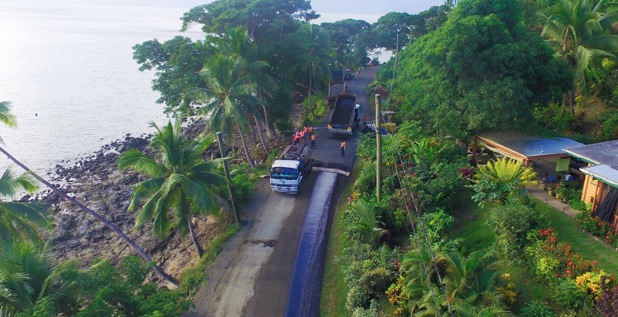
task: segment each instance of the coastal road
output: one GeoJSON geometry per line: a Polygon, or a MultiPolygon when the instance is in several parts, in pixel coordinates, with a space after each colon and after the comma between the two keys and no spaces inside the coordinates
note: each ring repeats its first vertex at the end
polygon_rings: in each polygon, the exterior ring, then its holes
{"type": "MultiPolygon", "coordinates": [[[[271,192],[267,178],[259,181],[246,212],[246,218],[240,231],[225,245],[224,249],[207,269],[207,278],[205,284],[194,297],[195,308],[188,312],[184,316],[232,317],[251,316],[284,316],[288,295],[305,214],[318,173],[313,172],[304,180],[299,195],[289,196],[271,192]]],[[[345,157],[340,156],[340,142],[343,137],[331,136],[324,125],[315,129],[317,147],[313,152],[313,158],[326,166],[349,171],[355,162],[356,137],[346,138],[347,148],[345,157]]],[[[367,68],[355,79],[347,82],[349,91],[358,95],[357,103],[361,103],[361,116],[365,114],[370,117],[370,112],[365,94],[365,88],[372,80],[377,68],[367,68]]],[[[335,206],[345,182],[345,177],[338,177],[332,201],[335,206]]]]}

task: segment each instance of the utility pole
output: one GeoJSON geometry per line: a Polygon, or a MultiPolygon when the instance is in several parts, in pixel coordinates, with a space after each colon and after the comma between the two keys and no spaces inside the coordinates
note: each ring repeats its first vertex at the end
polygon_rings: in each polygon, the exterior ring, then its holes
{"type": "Polygon", "coordinates": [[[239,213],[236,207],[234,194],[233,193],[232,182],[230,176],[229,169],[227,164],[227,160],[225,158],[225,154],[224,145],[221,132],[216,132],[216,136],[218,141],[221,157],[223,161],[224,172],[227,179],[227,184],[235,220],[239,225],[241,221],[239,213]]]}
{"type": "Polygon", "coordinates": [[[381,131],[381,105],[380,94],[375,94],[376,114],[375,126],[376,132],[377,151],[376,156],[377,157],[376,162],[376,196],[378,203],[381,199],[381,184],[382,186],[381,178],[382,180],[381,174],[382,154],[381,131]]]}

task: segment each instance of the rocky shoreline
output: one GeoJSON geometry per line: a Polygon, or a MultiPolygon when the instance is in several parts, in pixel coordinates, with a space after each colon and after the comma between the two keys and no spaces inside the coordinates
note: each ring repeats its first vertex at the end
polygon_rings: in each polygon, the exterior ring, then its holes
{"type": "MultiPolygon", "coordinates": [[[[181,238],[173,233],[164,242],[155,238],[151,232],[150,224],[146,224],[138,229],[134,229],[134,221],[137,213],[127,211],[132,193],[132,185],[142,180],[140,175],[132,171],[118,171],[116,162],[120,154],[130,148],[146,151],[152,134],[134,137],[128,134],[123,138],[106,145],[92,155],[77,161],[74,166],[56,165],[55,172],[49,173],[45,178],[64,192],[98,213],[118,227],[148,253],[156,263],[168,273],[176,277],[186,268],[193,266],[198,258],[189,237],[181,238]]],[[[55,217],[54,229],[51,235],[53,257],[58,262],[76,258],[85,267],[95,259],[100,258],[107,259],[116,264],[126,256],[136,254],[134,250],[118,236],[100,222],[71,203],[62,199],[49,189],[38,194],[25,196],[19,201],[40,202],[48,203],[51,214],[55,217]]],[[[199,241],[204,247],[212,239],[224,232],[225,226],[222,220],[212,216],[196,218],[195,226],[199,241]]],[[[198,124],[191,124],[184,130],[188,135],[195,136],[201,132],[198,124]]],[[[152,276],[157,282],[159,277],[152,276]]]]}

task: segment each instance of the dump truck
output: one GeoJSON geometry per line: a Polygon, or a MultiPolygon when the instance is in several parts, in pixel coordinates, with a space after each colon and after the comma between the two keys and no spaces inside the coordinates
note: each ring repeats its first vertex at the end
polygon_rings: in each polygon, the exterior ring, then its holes
{"type": "Polygon", "coordinates": [[[334,108],[331,114],[330,122],[328,125],[328,129],[332,134],[352,135],[354,127],[358,125],[360,113],[360,105],[356,103],[356,95],[352,94],[339,94],[336,99],[334,108]]]}
{"type": "Polygon", "coordinates": [[[270,182],[272,191],[280,193],[291,194],[297,194],[300,189],[300,185],[304,177],[310,173],[313,166],[313,159],[310,158],[311,154],[311,148],[305,144],[300,144],[296,145],[289,145],[284,151],[273,163],[270,172],[270,182]]]}

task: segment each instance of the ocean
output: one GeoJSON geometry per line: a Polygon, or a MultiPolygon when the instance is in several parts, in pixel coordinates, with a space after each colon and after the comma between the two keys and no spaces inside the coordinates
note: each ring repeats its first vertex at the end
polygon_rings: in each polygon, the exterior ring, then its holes
{"type": "MultiPolygon", "coordinates": [[[[163,105],[155,104],[159,94],[151,90],[152,72],[139,72],[139,66],[132,58],[132,46],[156,38],[162,42],[178,35],[198,39],[204,36],[197,28],[184,33],[178,31],[181,26],[180,16],[192,6],[164,7],[116,5],[75,4],[0,0],[0,101],[10,101],[19,126],[12,130],[0,124],[0,134],[6,150],[35,172],[42,176],[52,171],[56,164],[70,166],[78,160],[95,152],[104,145],[130,134],[134,136],[154,132],[148,122],[165,123],[167,119],[163,112],[163,105]]],[[[1,171],[13,164],[3,155],[0,159],[1,171]]],[[[23,172],[14,165],[14,171],[23,172]]]]}

